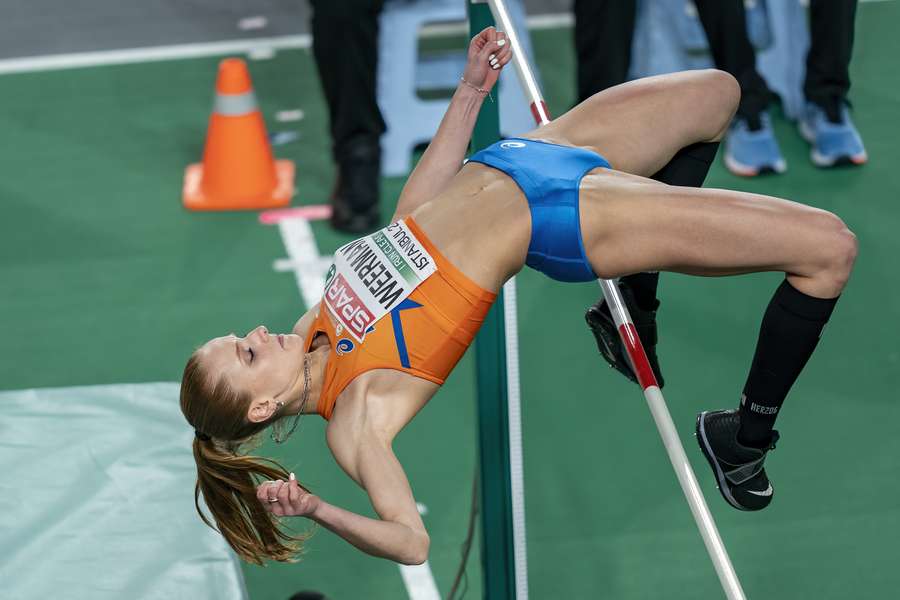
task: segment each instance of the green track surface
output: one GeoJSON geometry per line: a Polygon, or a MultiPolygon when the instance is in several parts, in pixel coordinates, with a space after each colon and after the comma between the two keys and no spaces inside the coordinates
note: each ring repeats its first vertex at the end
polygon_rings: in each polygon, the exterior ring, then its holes
{"type": "MultiPolygon", "coordinates": [[[[292,274],[273,271],[272,262],[286,255],[276,228],[258,224],[256,213],[192,214],[180,208],[183,168],[201,155],[217,60],[197,59],[0,77],[0,197],[3,206],[0,221],[0,328],[4,335],[1,389],[178,380],[187,354],[209,337],[265,324],[272,330],[287,330],[304,310],[292,274]]],[[[900,218],[898,154],[900,90],[893,60],[900,55],[900,3],[865,3],[859,11],[851,97],[871,159],[864,168],[823,171],[810,166],[807,147],[791,125],[776,115],[776,130],[790,167],[787,175],[743,181],[715,165],[707,185],[778,195],[834,211],[858,234],[861,248],[857,269],[814,358],[794,388],[779,423],[783,438],[768,465],[779,496],[763,514],[741,514],[725,506],[691,435],[696,411],[735,405],[751,358],[761,314],[779,278],[775,273],[719,280],[663,275],[659,350],[666,377],[667,401],[749,598],[786,599],[892,598],[900,596],[896,541],[900,533],[898,408],[900,293],[898,267],[900,218]]],[[[523,401],[529,576],[532,598],[721,598],[720,587],[638,389],[604,367],[581,316],[600,292],[595,284],[563,285],[526,270],[518,279],[523,401]]],[[[395,443],[432,535],[430,563],[440,590],[447,593],[458,562],[467,520],[475,449],[474,367],[471,354],[465,357],[444,388],[395,443]]],[[[292,50],[249,65],[270,131],[298,129],[301,140],[274,149],[279,157],[297,161],[297,204],[325,203],[333,177],[324,107],[310,54],[292,50]],[[300,106],[307,115],[299,124],[276,124],[274,112],[300,106]]],[[[403,598],[406,594],[396,565],[362,554],[323,529],[312,538],[302,564],[244,568],[251,599],[284,599],[299,589],[319,589],[333,600],[403,598]]],[[[366,497],[339,469],[323,444],[324,421],[310,417],[287,445],[262,451],[283,460],[304,482],[332,503],[371,515],[366,497]]],[[[533,34],[551,112],[562,113],[573,101],[574,62],[570,29],[533,34]]],[[[347,240],[320,222],[312,224],[320,251],[328,253],[347,240]]],[[[478,551],[469,559],[467,598],[481,597],[478,551]]],[[[388,217],[403,180],[383,181],[383,213],[388,217]]]]}

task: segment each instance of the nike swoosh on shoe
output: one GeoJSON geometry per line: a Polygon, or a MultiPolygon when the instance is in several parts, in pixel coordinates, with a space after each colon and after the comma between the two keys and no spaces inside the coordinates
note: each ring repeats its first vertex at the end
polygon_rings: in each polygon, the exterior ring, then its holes
{"type": "Polygon", "coordinates": [[[773,495],[773,489],[770,483],[766,490],[761,491],[747,490],[746,491],[754,495],[767,497],[773,495]]]}

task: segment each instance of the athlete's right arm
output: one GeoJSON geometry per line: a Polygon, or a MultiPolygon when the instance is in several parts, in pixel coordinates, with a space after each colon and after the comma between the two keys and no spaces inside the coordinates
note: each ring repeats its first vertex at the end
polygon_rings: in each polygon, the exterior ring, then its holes
{"type": "Polygon", "coordinates": [[[318,522],[368,554],[387,558],[405,564],[421,564],[427,559],[430,541],[420,515],[407,477],[391,446],[393,432],[388,423],[380,423],[372,415],[372,410],[354,410],[347,400],[341,415],[334,414],[327,430],[327,440],[334,457],[343,470],[367,492],[378,519],[361,516],[331,505],[323,504],[313,517],[318,522]]]}
{"type": "Polygon", "coordinates": [[[257,497],[264,507],[279,516],[307,516],[368,554],[406,564],[422,564],[428,558],[429,538],[418,512],[408,481],[398,460],[381,435],[364,433],[362,437],[355,437],[352,441],[343,436],[340,442],[329,444],[342,468],[367,491],[379,518],[366,517],[331,504],[299,487],[295,479],[288,482],[268,482],[258,486],[257,497]],[[278,498],[277,502],[269,502],[270,498],[278,498]]]}

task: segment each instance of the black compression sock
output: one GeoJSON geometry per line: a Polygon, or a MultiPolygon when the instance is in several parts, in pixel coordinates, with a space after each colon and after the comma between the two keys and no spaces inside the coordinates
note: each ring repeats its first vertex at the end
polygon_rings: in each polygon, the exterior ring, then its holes
{"type": "Polygon", "coordinates": [[[822,331],[834,308],[838,298],[823,299],[810,296],[796,290],[786,279],[776,291],[768,306],[762,321],[757,347],[743,392],[739,409],[741,421],[738,437],[739,443],[750,446],[760,447],[768,443],[778,412],[788,392],[815,349],[822,331]]]}
{"type": "Polygon", "coordinates": [[[635,301],[638,307],[645,311],[649,311],[656,310],[658,303],[656,295],[659,277],[659,272],[642,272],[621,277],[620,280],[631,288],[634,293],[635,301]]]}
{"type": "Polygon", "coordinates": [[[651,178],[657,181],[671,185],[698,187],[702,186],[719,147],[719,142],[700,142],[685,147],[678,151],[667,164],[655,174],[651,178]]]}

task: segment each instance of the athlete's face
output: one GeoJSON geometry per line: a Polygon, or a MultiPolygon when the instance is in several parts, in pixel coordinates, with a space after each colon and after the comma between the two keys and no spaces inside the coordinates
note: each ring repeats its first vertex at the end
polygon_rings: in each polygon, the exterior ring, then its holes
{"type": "Polygon", "coordinates": [[[301,374],[304,356],[304,339],[295,334],[270,334],[264,326],[258,326],[243,337],[238,337],[233,334],[211,340],[198,350],[198,358],[204,370],[209,373],[214,383],[223,377],[236,392],[249,393],[252,399],[267,398],[288,403],[301,374]]]}

